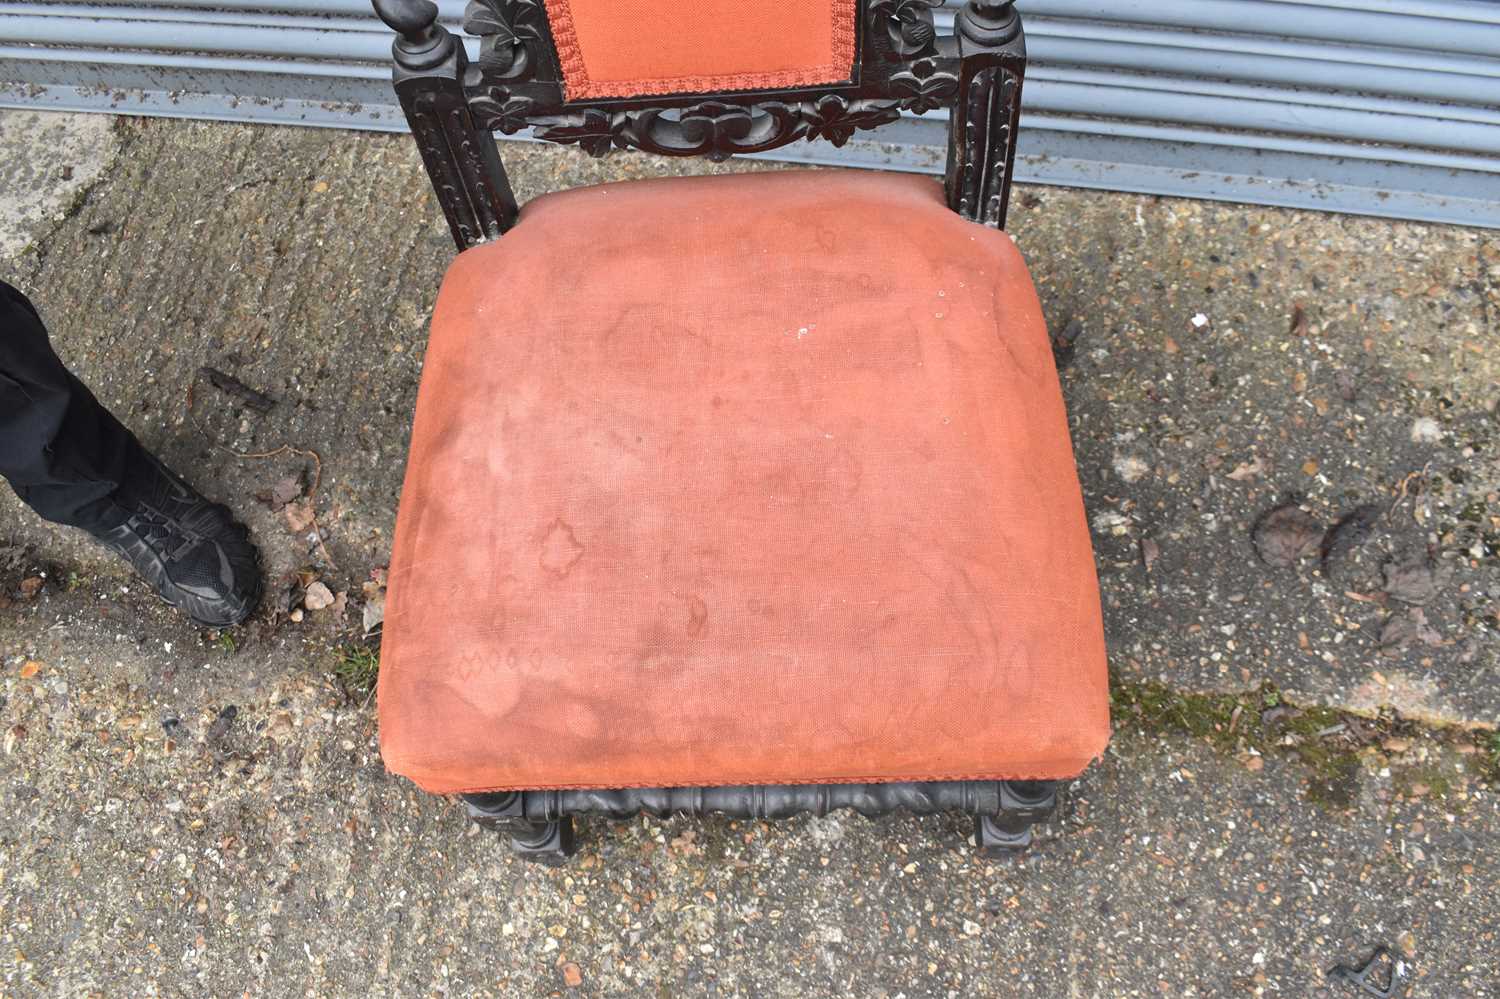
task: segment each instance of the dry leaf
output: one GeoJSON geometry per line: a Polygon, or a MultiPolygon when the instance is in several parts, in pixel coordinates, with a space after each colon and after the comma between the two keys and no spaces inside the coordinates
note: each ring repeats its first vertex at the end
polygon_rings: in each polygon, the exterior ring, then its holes
{"type": "Polygon", "coordinates": [[[1385,622],[1380,635],[1379,646],[1383,654],[1393,655],[1402,648],[1418,641],[1430,646],[1442,645],[1442,638],[1431,626],[1427,620],[1424,611],[1418,607],[1412,607],[1401,613],[1392,614],[1385,622]]]}
{"type": "Polygon", "coordinates": [[[1384,592],[1393,598],[1409,604],[1420,605],[1427,603],[1438,594],[1451,575],[1451,568],[1437,563],[1424,552],[1398,561],[1394,559],[1383,566],[1384,592]]]}
{"type": "Polygon", "coordinates": [[[1268,470],[1266,465],[1258,455],[1249,463],[1239,463],[1226,477],[1232,480],[1239,481],[1247,481],[1264,473],[1268,470]]]}
{"type": "Polygon", "coordinates": [[[1305,310],[1301,303],[1295,303],[1292,314],[1289,331],[1292,336],[1305,337],[1309,330],[1309,324],[1305,310]]]}
{"type": "Polygon", "coordinates": [[[315,515],[311,501],[306,499],[288,503],[282,511],[284,517],[289,528],[295,533],[301,533],[310,529],[314,523],[315,515]]]}
{"type": "Polygon", "coordinates": [[[571,988],[578,988],[582,983],[582,975],[581,970],[577,964],[572,962],[568,962],[563,967],[563,974],[566,985],[571,988]]]}
{"type": "Polygon", "coordinates": [[[273,485],[268,494],[268,500],[274,510],[280,510],[288,504],[299,498],[303,492],[303,486],[300,474],[283,478],[273,485]]]}
{"type": "Polygon", "coordinates": [[[23,597],[27,599],[33,599],[39,594],[45,584],[45,580],[39,576],[32,576],[22,580],[19,586],[20,592],[23,597]]]}
{"type": "Polygon", "coordinates": [[[1314,518],[1294,504],[1286,504],[1269,510],[1259,518],[1252,530],[1252,540],[1258,554],[1267,565],[1284,568],[1292,566],[1300,559],[1315,550],[1324,536],[1323,526],[1314,518]]]}
{"type": "Polygon", "coordinates": [[[1160,556],[1161,552],[1159,544],[1151,538],[1143,538],[1140,542],[1141,557],[1145,569],[1149,574],[1154,563],[1160,556]]]}
{"type": "Polygon", "coordinates": [[[40,671],[43,664],[34,660],[28,660],[21,667],[19,674],[22,679],[30,679],[36,676],[40,671]]]}

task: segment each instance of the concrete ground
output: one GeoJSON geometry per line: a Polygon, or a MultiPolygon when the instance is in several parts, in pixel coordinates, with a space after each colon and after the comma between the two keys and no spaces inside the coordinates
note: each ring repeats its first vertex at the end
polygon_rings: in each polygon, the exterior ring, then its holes
{"type": "MultiPolygon", "coordinates": [[[[1058,346],[1101,575],[1116,692],[1117,738],[1025,860],[1001,864],[971,854],[959,818],[866,820],[847,814],[775,824],[685,820],[584,823],[582,855],[562,871],[522,866],[443,802],[383,773],[368,694],[378,611],[428,313],[451,246],[409,138],[393,136],[3,112],[0,126],[0,274],[34,296],[66,361],[149,445],[250,523],[274,584],[265,610],[245,628],[205,633],[167,611],[90,544],[0,495],[0,797],[0,995],[1000,996],[1355,996],[1324,973],[1385,943],[1403,955],[1416,997],[1500,997],[1500,618],[1500,476],[1495,389],[1500,352],[1500,233],[1042,187],[1019,189],[1012,230],[1031,263],[1058,346]],[[276,400],[264,414],[199,371],[206,365],[276,400]]],[[[582,183],[703,168],[630,155],[593,162],[570,150],[505,147],[519,196],[582,183]]]]}

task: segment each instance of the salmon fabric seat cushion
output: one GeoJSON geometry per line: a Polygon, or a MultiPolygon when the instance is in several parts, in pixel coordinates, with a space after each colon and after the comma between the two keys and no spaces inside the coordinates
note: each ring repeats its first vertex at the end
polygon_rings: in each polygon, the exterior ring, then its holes
{"type": "Polygon", "coordinates": [[[1104,749],[1109,730],[1104,644],[1094,564],[1054,361],[1031,278],[1009,237],[951,213],[930,178],[820,170],[629,182],[551,194],[526,205],[518,226],[497,241],[462,252],[445,277],[433,316],[390,572],[379,687],[381,747],[387,767],[436,793],[501,789],[1073,777],[1104,749]]]}
{"type": "Polygon", "coordinates": [[[855,52],[855,0],[794,0],[777,4],[742,0],[698,0],[686,6],[678,0],[547,0],[545,5],[569,100],[804,87],[850,80],[855,52]]]}

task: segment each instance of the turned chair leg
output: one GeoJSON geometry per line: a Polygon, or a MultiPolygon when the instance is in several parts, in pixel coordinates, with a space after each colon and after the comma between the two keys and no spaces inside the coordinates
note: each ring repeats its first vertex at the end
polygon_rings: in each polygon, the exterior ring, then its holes
{"type": "Polygon", "coordinates": [[[1058,783],[1049,781],[1007,781],[1000,784],[1000,810],[996,815],[975,815],[974,845],[986,856],[1005,858],[1015,857],[1031,845],[1033,838],[1033,826],[1049,818],[1056,809],[1058,783]]]}
{"type": "Polygon", "coordinates": [[[494,792],[461,795],[469,819],[484,828],[492,830],[508,838],[512,851],[523,859],[551,866],[562,866],[576,851],[576,836],[572,816],[562,816],[551,820],[526,817],[524,809],[525,797],[519,792],[494,792]]]}

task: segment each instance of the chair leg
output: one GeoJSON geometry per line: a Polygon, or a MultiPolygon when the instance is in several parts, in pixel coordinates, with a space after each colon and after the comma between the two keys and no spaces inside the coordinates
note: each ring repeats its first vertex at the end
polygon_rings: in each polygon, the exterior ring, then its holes
{"type": "Polygon", "coordinates": [[[975,816],[974,844],[983,855],[1001,858],[1015,857],[1028,848],[1033,840],[1032,826],[1049,818],[1056,809],[1058,781],[1007,781],[1000,784],[1000,807],[996,815],[981,814],[975,816]]]}
{"type": "Polygon", "coordinates": [[[481,827],[492,830],[508,838],[512,851],[522,859],[551,866],[562,866],[576,851],[576,835],[572,817],[564,815],[551,820],[530,818],[525,813],[525,796],[518,792],[494,792],[462,795],[467,817],[481,827]]]}
{"type": "Polygon", "coordinates": [[[553,821],[528,823],[529,829],[512,832],[510,836],[510,848],[521,859],[549,866],[563,866],[576,851],[575,827],[571,815],[553,821]]]}

